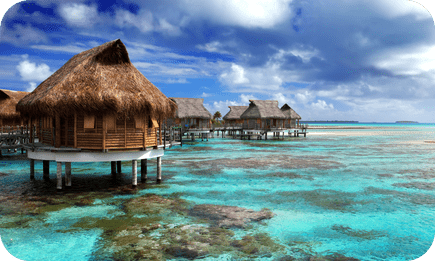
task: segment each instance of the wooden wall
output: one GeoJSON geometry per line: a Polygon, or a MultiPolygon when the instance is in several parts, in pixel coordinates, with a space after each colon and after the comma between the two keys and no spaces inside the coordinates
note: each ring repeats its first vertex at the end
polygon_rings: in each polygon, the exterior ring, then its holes
{"type": "MultiPolygon", "coordinates": [[[[150,121],[145,120],[145,125],[139,126],[142,128],[136,128],[136,123],[135,119],[116,118],[116,128],[109,130],[105,128],[105,133],[103,133],[103,116],[95,116],[94,121],[93,128],[85,128],[85,115],[77,115],[76,118],[72,115],[67,118],[60,118],[60,131],[55,133],[60,133],[60,146],[75,147],[85,149],[97,150],[108,149],[140,149],[144,148],[144,143],[146,147],[157,146],[157,128],[153,126],[148,126],[150,121]],[[76,124],[76,130],[73,129],[76,124]],[[73,136],[76,132],[76,137],[73,136]]],[[[39,133],[41,137],[40,142],[45,144],[54,146],[53,133],[53,128],[55,125],[53,118],[39,118],[39,133]]],[[[86,120],[89,125],[89,114],[86,120]]]]}

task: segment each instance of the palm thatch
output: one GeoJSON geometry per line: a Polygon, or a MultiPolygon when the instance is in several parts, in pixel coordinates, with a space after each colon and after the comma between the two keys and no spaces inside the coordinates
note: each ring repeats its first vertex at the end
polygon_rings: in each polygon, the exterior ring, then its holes
{"type": "Polygon", "coordinates": [[[211,113],[204,107],[203,103],[204,99],[200,98],[169,98],[171,99],[175,102],[178,107],[177,112],[176,110],[175,117],[178,118],[192,118],[207,119],[211,119],[212,117],[211,113]]]}
{"type": "Polygon", "coordinates": [[[24,114],[31,116],[43,115],[52,116],[56,114],[66,116],[74,113],[101,114],[114,113],[120,115],[132,115],[145,113],[153,116],[172,117],[176,109],[176,104],[169,99],[131,64],[125,45],[118,39],[80,53],[74,56],[56,72],[43,82],[30,94],[21,100],[17,106],[17,110],[24,114]]]}
{"type": "Polygon", "coordinates": [[[283,112],[287,119],[301,119],[301,116],[294,111],[289,105],[285,104],[281,107],[281,111],[283,112]]]}
{"type": "Polygon", "coordinates": [[[20,113],[16,111],[16,106],[20,99],[21,99],[28,94],[30,92],[15,91],[0,89],[0,118],[7,119],[18,118],[20,117],[20,113]]]}
{"type": "Polygon", "coordinates": [[[230,110],[223,118],[225,120],[238,120],[242,119],[239,117],[245,112],[248,107],[249,106],[227,106],[231,109],[230,110]]]}
{"type": "Polygon", "coordinates": [[[279,108],[278,105],[278,101],[270,100],[250,100],[250,102],[249,106],[246,110],[240,117],[242,119],[285,119],[286,117],[283,113],[279,108]]]}

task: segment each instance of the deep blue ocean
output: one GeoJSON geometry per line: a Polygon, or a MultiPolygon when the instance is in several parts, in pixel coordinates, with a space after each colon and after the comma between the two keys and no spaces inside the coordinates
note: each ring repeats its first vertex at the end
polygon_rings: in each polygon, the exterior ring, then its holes
{"type": "MultiPolygon", "coordinates": [[[[336,253],[361,260],[413,260],[423,255],[433,243],[435,232],[435,144],[423,142],[435,139],[435,124],[389,124],[359,123],[355,124],[328,124],[334,126],[365,127],[369,129],[309,129],[307,137],[293,137],[282,140],[241,140],[216,136],[208,140],[188,143],[166,150],[162,162],[163,184],[155,185],[156,160],[149,160],[147,186],[141,186],[133,193],[105,193],[117,189],[128,192],[131,176],[131,162],[124,162],[122,173],[115,181],[110,177],[110,163],[72,163],[72,180],[73,192],[62,194],[55,191],[55,163],[50,164],[50,183],[42,181],[42,162],[37,162],[34,182],[29,179],[29,164],[26,158],[7,156],[0,159],[0,235],[7,250],[16,257],[23,260],[111,260],[110,251],[107,247],[107,231],[96,222],[94,227],[80,228],[84,220],[113,219],[126,215],[124,201],[153,194],[170,199],[176,198],[187,202],[190,207],[201,204],[210,204],[241,207],[257,211],[266,208],[275,214],[271,219],[251,223],[247,228],[231,228],[234,240],[257,234],[265,235],[280,247],[268,254],[240,254],[223,247],[222,252],[201,256],[201,260],[288,260],[284,256],[302,257],[306,255],[325,256],[336,253]],[[74,204],[61,207],[55,202],[36,213],[29,210],[33,197],[70,197],[74,194],[100,193],[105,196],[95,195],[90,204],[74,204]]],[[[162,238],[164,226],[194,225],[199,222],[193,218],[169,213],[159,221],[162,226],[147,236],[162,238]]]]}

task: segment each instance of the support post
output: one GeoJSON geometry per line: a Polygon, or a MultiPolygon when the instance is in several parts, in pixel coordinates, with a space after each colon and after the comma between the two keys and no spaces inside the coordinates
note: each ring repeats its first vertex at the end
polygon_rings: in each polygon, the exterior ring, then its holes
{"type": "Polygon", "coordinates": [[[124,120],[124,146],[126,149],[127,145],[127,130],[126,119],[127,119],[125,115],[124,120]]]}
{"type": "Polygon", "coordinates": [[[103,147],[103,151],[106,152],[106,140],[107,126],[106,117],[107,119],[106,115],[103,115],[103,142],[102,140],[103,144],[102,143],[103,147]]]}
{"type": "Polygon", "coordinates": [[[57,162],[57,190],[62,190],[62,162],[57,162]]]}
{"type": "Polygon", "coordinates": [[[161,168],[161,157],[157,157],[157,181],[156,179],[157,183],[161,183],[161,178],[162,180],[161,173],[162,175],[161,168]]]}
{"type": "Polygon", "coordinates": [[[141,182],[145,183],[147,179],[147,159],[142,159],[141,162],[141,182]]]}
{"type": "Polygon", "coordinates": [[[121,161],[117,161],[117,173],[121,173],[121,161]]]}
{"type": "Polygon", "coordinates": [[[34,180],[34,173],[35,163],[34,159],[30,159],[30,179],[33,180],[34,180]]]}
{"type": "Polygon", "coordinates": [[[116,161],[111,161],[111,173],[112,175],[116,175],[116,161]]]}
{"type": "Polygon", "coordinates": [[[132,160],[132,186],[133,188],[137,186],[137,160],[132,160]]]}
{"type": "Polygon", "coordinates": [[[65,162],[65,183],[66,187],[71,187],[71,162],[65,162]]]}
{"type": "Polygon", "coordinates": [[[166,125],[165,123],[164,129],[163,140],[164,144],[163,145],[165,146],[163,147],[165,151],[166,147],[166,125]]]}
{"type": "Polygon", "coordinates": [[[49,161],[47,160],[43,160],[43,179],[47,181],[49,180],[49,161]]]}
{"type": "Polygon", "coordinates": [[[77,115],[78,114],[74,113],[74,148],[77,148],[77,115]]]}

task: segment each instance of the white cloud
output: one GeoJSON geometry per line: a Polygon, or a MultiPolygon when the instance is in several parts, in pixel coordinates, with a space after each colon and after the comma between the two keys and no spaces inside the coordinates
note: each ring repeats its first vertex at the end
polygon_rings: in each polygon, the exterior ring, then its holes
{"type": "Polygon", "coordinates": [[[391,71],[397,75],[419,75],[423,73],[429,72],[433,72],[435,69],[435,45],[430,46],[421,46],[417,47],[415,46],[403,48],[397,48],[384,51],[382,55],[377,55],[371,58],[372,61],[376,67],[387,70],[391,71]]]}
{"type": "Polygon", "coordinates": [[[211,104],[205,103],[204,104],[204,105],[210,113],[214,114],[214,112],[218,111],[224,116],[229,110],[228,106],[239,106],[244,105],[241,103],[236,101],[232,101],[227,100],[223,101],[216,101],[211,104]]]}
{"type": "Polygon", "coordinates": [[[196,48],[209,52],[219,53],[224,54],[229,54],[229,52],[225,50],[224,49],[224,45],[221,43],[217,41],[212,41],[214,42],[207,43],[203,45],[196,45],[196,48]]]}
{"type": "Polygon", "coordinates": [[[311,92],[306,90],[295,94],[295,97],[300,103],[305,104],[311,101],[315,98],[315,95],[311,92]]]}
{"type": "Polygon", "coordinates": [[[284,51],[280,50],[281,52],[286,53],[290,53],[301,58],[303,61],[304,63],[309,62],[310,59],[314,57],[318,57],[322,59],[322,57],[320,57],[320,51],[312,47],[310,47],[302,46],[302,45],[297,47],[289,49],[290,50],[284,51]]]}
{"type": "Polygon", "coordinates": [[[212,94],[203,92],[200,96],[200,97],[205,98],[213,96],[212,94]]]}
{"type": "Polygon", "coordinates": [[[190,14],[193,19],[206,19],[218,24],[239,26],[251,28],[254,27],[267,28],[271,28],[278,24],[282,23],[291,17],[292,11],[289,5],[293,0],[272,0],[268,1],[258,0],[241,0],[237,1],[227,0],[210,0],[206,1],[198,0],[185,0],[180,3],[182,8],[190,14]]]}
{"type": "Polygon", "coordinates": [[[31,45],[33,46],[29,46],[33,49],[35,49],[47,51],[63,52],[72,53],[76,54],[84,51],[90,48],[87,48],[82,46],[70,45],[53,46],[47,45],[31,45]]]}
{"type": "Polygon", "coordinates": [[[241,94],[240,96],[240,100],[242,104],[246,105],[250,103],[249,100],[257,100],[257,98],[255,96],[251,95],[247,94],[249,95],[241,94]]]}
{"type": "Polygon", "coordinates": [[[373,6],[373,9],[377,11],[384,16],[391,18],[401,17],[407,15],[412,15],[418,20],[426,19],[431,18],[429,11],[425,9],[424,5],[417,3],[420,2],[422,3],[426,1],[418,0],[414,1],[404,0],[398,0],[394,1],[388,0],[380,0],[376,1],[368,0],[363,0],[373,6]]]}
{"type": "Polygon", "coordinates": [[[140,12],[137,15],[130,12],[126,10],[117,10],[115,16],[115,22],[119,27],[124,28],[134,27],[138,28],[141,32],[145,33],[154,30],[153,21],[153,17],[152,13],[146,10],[140,12]]]}
{"type": "Polygon", "coordinates": [[[163,32],[171,36],[177,36],[181,35],[181,31],[180,28],[171,24],[167,21],[164,19],[159,19],[159,25],[158,30],[163,32]]]}
{"type": "Polygon", "coordinates": [[[233,63],[231,66],[231,70],[230,72],[226,72],[220,75],[220,79],[224,82],[229,85],[235,85],[248,84],[249,82],[245,75],[245,71],[243,67],[235,64],[233,63]]]}
{"type": "Polygon", "coordinates": [[[29,86],[26,90],[27,92],[31,92],[36,89],[37,85],[35,82],[29,82],[29,86]]]}
{"type": "Polygon", "coordinates": [[[287,103],[288,104],[292,104],[295,102],[289,97],[288,97],[282,93],[278,92],[279,93],[273,93],[271,97],[272,100],[277,100],[279,103],[280,108],[283,105],[287,103]]]}
{"type": "Polygon", "coordinates": [[[38,65],[27,60],[28,56],[24,54],[23,58],[26,60],[20,62],[18,66],[16,67],[19,72],[21,76],[23,81],[27,81],[31,82],[36,81],[43,81],[53,74],[54,73],[50,71],[50,69],[48,65],[43,63],[38,65]]]}
{"type": "Polygon", "coordinates": [[[330,110],[334,109],[334,108],[333,104],[328,104],[323,100],[317,100],[317,102],[315,103],[311,103],[311,107],[314,109],[321,110],[330,110]]]}
{"type": "Polygon", "coordinates": [[[22,46],[28,43],[35,43],[48,42],[48,39],[45,33],[40,30],[29,25],[24,26],[20,24],[15,24],[12,29],[12,30],[5,27],[4,26],[0,27],[1,37],[0,42],[7,42],[22,46]]]}
{"type": "Polygon", "coordinates": [[[99,20],[98,15],[98,11],[96,6],[89,6],[84,4],[70,3],[71,4],[61,5],[59,11],[61,17],[70,25],[77,27],[86,27],[84,28],[92,27],[99,20]]]}
{"type": "Polygon", "coordinates": [[[189,83],[185,78],[173,79],[171,78],[167,80],[164,82],[171,84],[175,83],[179,83],[184,84],[189,83]]]}

